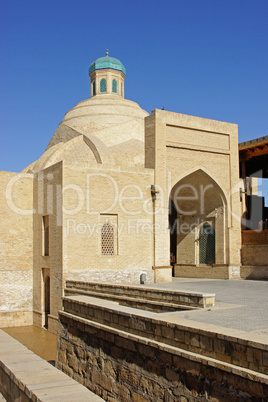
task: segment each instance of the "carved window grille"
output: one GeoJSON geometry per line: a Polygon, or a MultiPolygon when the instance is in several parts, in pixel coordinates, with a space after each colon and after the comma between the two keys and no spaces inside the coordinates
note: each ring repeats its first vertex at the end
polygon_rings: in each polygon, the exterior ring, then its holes
{"type": "Polygon", "coordinates": [[[101,79],[100,84],[100,91],[101,93],[105,93],[107,90],[107,88],[106,79],[102,78],[104,79],[101,79]]]}
{"type": "Polygon", "coordinates": [[[113,226],[109,223],[105,223],[102,228],[101,233],[101,249],[102,255],[114,255],[114,230],[113,226]]]}
{"type": "Polygon", "coordinates": [[[113,93],[117,93],[117,83],[116,79],[113,79],[112,84],[112,91],[113,93]]]}
{"type": "Polygon", "coordinates": [[[43,255],[45,256],[49,256],[49,216],[47,215],[45,216],[43,216],[43,255]]]}
{"type": "Polygon", "coordinates": [[[93,91],[93,96],[97,95],[96,94],[96,85],[94,80],[92,85],[93,91]]]}

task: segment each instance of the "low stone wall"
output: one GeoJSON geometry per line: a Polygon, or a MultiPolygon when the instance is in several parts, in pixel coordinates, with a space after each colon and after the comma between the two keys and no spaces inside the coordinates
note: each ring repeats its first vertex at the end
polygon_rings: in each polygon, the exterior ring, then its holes
{"type": "Polygon", "coordinates": [[[243,367],[268,375],[268,344],[264,344],[243,339],[239,339],[235,337],[197,328],[193,328],[165,321],[158,318],[156,313],[150,313],[146,312],[139,314],[132,309],[122,306],[114,306],[109,302],[90,299],[84,296],[67,298],[63,298],[63,302],[64,310],[72,315],[81,317],[139,336],[189,351],[195,353],[243,367]]]}
{"type": "Polygon", "coordinates": [[[101,282],[102,281],[106,281],[109,283],[126,283],[131,285],[136,284],[136,285],[140,284],[140,274],[145,272],[146,276],[146,283],[155,283],[155,272],[151,269],[133,270],[133,266],[129,269],[119,270],[115,268],[113,269],[107,269],[107,265],[105,268],[100,270],[94,269],[92,266],[90,270],[75,270],[68,272],[64,273],[66,280],[73,280],[86,281],[90,282],[95,281],[101,282]]]}
{"type": "Polygon", "coordinates": [[[264,266],[266,265],[268,270],[268,244],[262,244],[260,245],[243,245],[241,250],[242,264],[246,266],[264,266]]]}
{"type": "Polygon", "coordinates": [[[36,402],[47,401],[92,401],[100,402],[102,399],[85,388],[54,367],[50,364],[36,355],[24,346],[0,329],[0,385],[1,393],[8,402],[15,401],[21,401],[25,402],[32,401],[36,402]]]}
{"type": "Polygon", "coordinates": [[[0,328],[11,327],[20,326],[24,326],[33,325],[33,312],[31,311],[0,311],[0,328]]]}
{"type": "Polygon", "coordinates": [[[229,268],[228,266],[219,266],[215,267],[211,266],[195,266],[179,265],[175,265],[174,268],[174,276],[177,277],[199,278],[222,279],[230,279],[229,268]]]}
{"type": "MultiPolygon", "coordinates": [[[[9,254],[4,246],[5,242],[0,246],[3,247],[3,257],[1,254],[0,269],[0,328],[9,327],[32,325],[33,321],[32,305],[33,303],[33,278],[32,271],[28,270],[18,269],[14,261],[14,267],[10,267],[5,260],[9,254]]],[[[24,261],[24,256],[19,252],[16,254],[21,255],[21,262],[24,261]]],[[[9,262],[12,266],[12,257],[9,262]]],[[[20,247],[24,247],[23,241],[20,247]]],[[[11,240],[10,244],[14,244],[11,240]]]]}
{"type": "Polygon", "coordinates": [[[211,294],[198,292],[188,292],[164,289],[158,289],[123,285],[89,282],[71,281],[67,280],[66,283],[65,293],[67,296],[69,290],[77,291],[82,290],[80,291],[98,292],[103,299],[110,294],[126,297],[126,296],[154,301],[159,301],[162,303],[169,302],[192,307],[199,307],[201,308],[215,306],[215,294],[211,294]]]}
{"type": "Polygon", "coordinates": [[[240,274],[241,278],[242,279],[261,280],[268,280],[268,265],[264,266],[241,266],[240,274]]]}
{"type": "Polygon", "coordinates": [[[103,299],[111,301],[116,302],[120,305],[134,308],[142,310],[155,312],[157,313],[192,310],[196,310],[196,307],[191,307],[184,305],[175,304],[175,303],[157,301],[151,300],[147,300],[139,298],[130,297],[114,295],[106,293],[101,294],[97,292],[90,292],[81,290],[77,290],[65,289],[65,296],[82,295],[103,299]]]}
{"type": "Polygon", "coordinates": [[[268,400],[268,376],[224,362],[192,353],[171,345],[136,335],[63,312],[59,312],[59,321],[57,367],[108,401],[129,401],[133,402],[154,401],[203,401],[207,400],[236,401],[261,399],[268,400]]]}
{"type": "Polygon", "coordinates": [[[156,283],[163,283],[161,282],[167,283],[172,282],[172,268],[171,266],[168,266],[164,267],[153,267],[154,273],[155,274],[154,281],[156,283]]]}

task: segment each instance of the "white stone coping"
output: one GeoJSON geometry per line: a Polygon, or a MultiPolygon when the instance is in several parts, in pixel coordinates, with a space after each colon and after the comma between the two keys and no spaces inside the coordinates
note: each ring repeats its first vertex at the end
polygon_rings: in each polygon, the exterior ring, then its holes
{"type": "MultiPolygon", "coordinates": [[[[30,400],[39,401],[74,401],[79,402],[90,401],[95,402],[104,400],[96,395],[85,387],[74,380],[35,354],[6,333],[0,329],[0,370],[4,371],[9,378],[11,383],[21,390],[30,400]]],[[[2,383],[2,394],[5,396],[4,387],[2,383]]]]}

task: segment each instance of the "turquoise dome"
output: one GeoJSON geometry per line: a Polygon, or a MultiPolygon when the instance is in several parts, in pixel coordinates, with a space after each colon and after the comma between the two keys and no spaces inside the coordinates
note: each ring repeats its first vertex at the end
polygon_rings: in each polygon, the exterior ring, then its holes
{"type": "Polygon", "coordinates": [[[107,54],[107,56],[99,58],[94,62],[90,65],[89,69],[89,73],[90,75],[93,71],[103,69],[112,69],[116,70],[121,71],[126,75],[126,71],[124,65],[118,59],[110,57],[107,54]]]}

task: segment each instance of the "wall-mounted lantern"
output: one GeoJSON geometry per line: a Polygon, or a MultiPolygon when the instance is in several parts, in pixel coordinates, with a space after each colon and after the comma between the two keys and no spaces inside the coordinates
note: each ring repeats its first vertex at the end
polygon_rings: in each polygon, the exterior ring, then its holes
{"type": "Polygon", "coordinates": [[[156,194],[160,193],[158,192],[160,191],[156,191],[155,185],[151,185],[151,191],[152,201],[154,202],[156,199],[156,194]]]}

